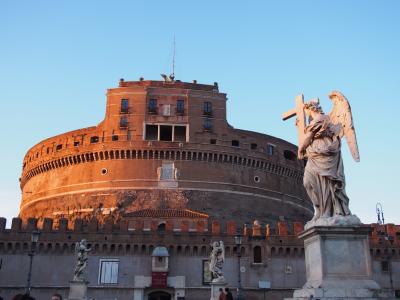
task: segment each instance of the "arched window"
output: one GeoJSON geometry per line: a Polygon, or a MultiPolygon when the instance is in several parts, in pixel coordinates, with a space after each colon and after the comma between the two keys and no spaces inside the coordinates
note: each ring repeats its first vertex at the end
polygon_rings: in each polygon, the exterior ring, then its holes
{"type": "Polygon", "coordinates": [[[256,263],[262,263],[262,258],[261,247],[259,246],[255,246],[253,249],[253,262],[256,263]]]}
{"type": "Polygon", "coordinates": [[[157,230],[158,233],[165,233],[166,228],[166,224],[164,223],[162,223],[158,225],[157,230]]]}

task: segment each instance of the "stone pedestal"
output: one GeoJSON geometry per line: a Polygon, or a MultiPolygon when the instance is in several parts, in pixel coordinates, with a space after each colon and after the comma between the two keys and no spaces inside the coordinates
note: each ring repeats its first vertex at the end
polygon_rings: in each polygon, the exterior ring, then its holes
{"type": "Polygon", "coordinates": [[[295,299],[308,299],[312,298],[325,299],[376,299],[381,298],[379,285],[372,278],[371,260],[369,248],[368,235],[371,229],[363,226],[314,226],[302,232],[299,237],[304,240],[305,248],[305,257],[307,281],[301,290],[295,290],[293,297],[295,299]]]}
{"type": "Polygon", "coordinates": [[[224,279],[219,281],[213,281],[210,283],[211,287],[211,296],[210,300],[219,300],[220,291],[219,290],[220,288],[224,289],[225,288],[227,284],[224,279]]]}
{"type": "Polygon", "coordinates": [[[68,300],[87,300],[87,288],[88,282],[84,281],[72,281],[71,280],[70,285],[68,300]]]}

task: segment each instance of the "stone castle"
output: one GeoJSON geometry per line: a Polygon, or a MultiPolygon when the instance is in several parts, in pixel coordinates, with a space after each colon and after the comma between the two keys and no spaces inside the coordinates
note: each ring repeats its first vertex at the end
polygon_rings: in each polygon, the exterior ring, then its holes
{"type": "MultiPolygon", "coordinates": [[[[210,297],[210,276],[207,265],[211,242],[222,240],[225,245],[226,259],[224,270],[229,286],[235,289],[238,285],[238,275],[240,271],[246,299],[262,299],[265,291],[268,299],[281,299],[292,295],[294,290],[305,283],[304,243],[296,237],[303,229],[303,224],[313,216],[313,209],[302,183],[304,164],[297,159],[297,146],[275,137],[234,128],[226,122],[226,94],[219,92],[218,84],[208,85],[175,81],[125,81],[121,78],[118,88],[108,89],[105,119],[96,126],[65,133],[45,140],[32,147],[24,158],[21,179],[22,199],[19,218],[13,219],[11,229],[5,229],[5,219],[0,219],[0,295],[7,299],[24,289],[29,262],[30,237],[31,231],[40,230],[41,234],[37,245],[32,277],[32,295],[40,299],[47,299],[56,291],[67,297],[69,282],[73,275],[75,242],[86,238],[91,249],[87,273],[89,284],[88,297],[95,299],[201,300],[210,297]],[[238,247],[233,237],[238,233],[243,234],[243,243],[238,247]],[[261,281],[270,283],[270,289],[264,290],[258,286],[261,281]]],[[[400,289],[400,226],[371,224],[370,245],[374,279],[384,288],[400,289]]]]}

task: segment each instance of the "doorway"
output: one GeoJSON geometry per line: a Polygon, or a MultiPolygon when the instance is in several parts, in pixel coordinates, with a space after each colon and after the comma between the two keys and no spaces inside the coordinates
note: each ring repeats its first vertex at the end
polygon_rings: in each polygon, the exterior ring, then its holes
{"type": "Polygon", "coordinates": [[[171,300],[171,295],[169,293],[161,291],[157,291],[149,294],[148,299],[149,300],[171,300]]]}

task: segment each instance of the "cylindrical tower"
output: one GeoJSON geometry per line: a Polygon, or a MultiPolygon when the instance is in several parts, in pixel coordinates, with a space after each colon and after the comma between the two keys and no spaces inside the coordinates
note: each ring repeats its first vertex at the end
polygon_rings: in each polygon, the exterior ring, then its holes
{"type": "Polygon", "coordinates": [[[110,214],[120,217],[139,210],[148,209],[187,209],[206,214],[211,218],[233,218],[243,222],[250,222],[255,219],[266,220],[284,219],[295,221],[306,221],[312,217],[312,208],[302,184],[303,165],[296,157],[297,148],[288,142],[272,136],[233,128],[226,121],[226,94],[219,92],[217,84],[207,85],[194,83],[153,81],[127,81],[121,80],[118,87],[107,90],[107,106],[104,120],[96,126],[77,130],[46,139],[31,148],[24,158],[21,179],[22,200],[19,215],[24,219],[31,217],[65,217],[70,219],[96,214],[99,219],[110,214]]]}

